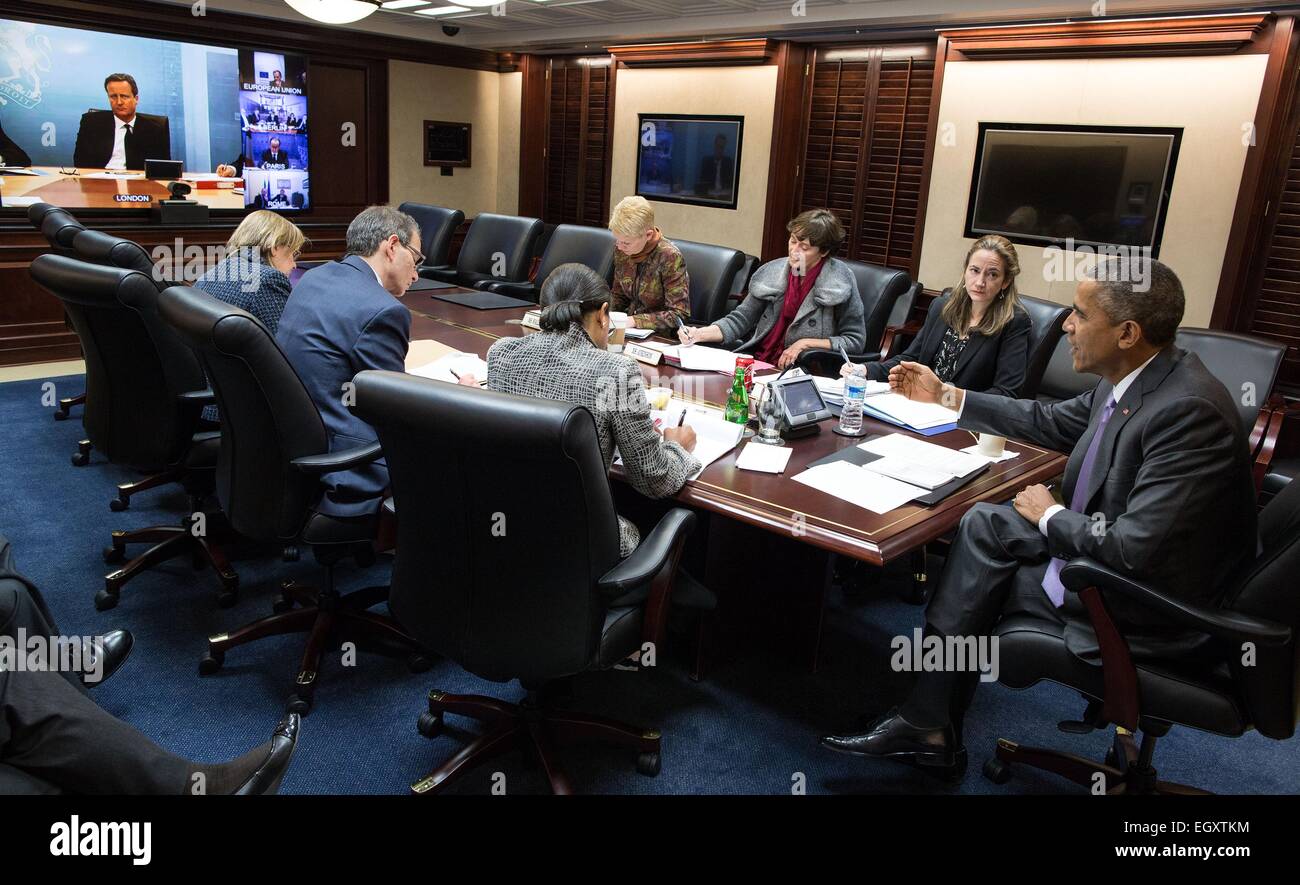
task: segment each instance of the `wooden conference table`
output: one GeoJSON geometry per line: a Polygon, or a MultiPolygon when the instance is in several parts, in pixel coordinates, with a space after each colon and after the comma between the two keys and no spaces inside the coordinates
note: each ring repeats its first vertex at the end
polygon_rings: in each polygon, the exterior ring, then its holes
{"type": "MultiPolygon", "coordinates": [[[[1020,456],[992,465],[989,470],[936,505],[928,507],[912,503],[879,515],[789,479],[812,462],[861,441],[832,433],[833,420],[827,420],[816,436],[787,441],[793,451],[784,475],[738,470],[735,465],[741,446],[708,466],[697,480],[687,483],[675,498],[680,504],[712,512],[822,549],[881,566],[916,550],[946,534],[976,502],[1005,502],[1027,485],[1043,482],[1063,472],[1066,456],[1022,442],[1008,441],[1008,447],[1020,456]]],[[[409,291],[403,300],[413,316],[411,339],[432,339],[455,349],[484,356],[496,338],[526,335],[532,331],[506,320],[519,320],[528,308],[480,310],[439,300],[432,296],[473,290],[409,291]]],[[[720,407],[724,406],[732,379],[719,373],[685,371],[669,366],[640,365],[647,387],[672,387],[677,397],[720,407]]],[[[926,438],[930,441],[956,450],[974,444],[969,432],[956,430],[926,438]]],[[[900,432],[899,428],[863,417],[870,433],[900,432]]]]}
{"type": "MultiPolygon", "coordinates": [[[[6,207],[25,206],[35,202],[46,202],[56,206],[83,207],[93,209],[116,209],[149,208],[154,201],[171,197],[166,186],[170,181],[145,179],[138,169],[108,174],[105,170],[80,168],[64,173],[59,167],[31,167],[38,175],[0,175],[0,198],[6,207]]],[[[188,198],[214,209],[233,209],[242,211],[245,207],[244,194],[233,191],[234,179],[224,181],[231,187],[203,188],[195,186],[188,198]]]]}

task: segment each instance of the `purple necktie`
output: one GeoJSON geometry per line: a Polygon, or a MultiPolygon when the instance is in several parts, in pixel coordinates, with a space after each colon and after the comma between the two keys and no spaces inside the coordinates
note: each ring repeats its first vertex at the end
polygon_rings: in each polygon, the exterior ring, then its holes
{"type": "MultiPolygon", "coordinates": [[[[1103,434],[1116,406],[1113,395],[1108,401],[1102,412],[1097,427],[1086,452],[1078,475],[1069,507],[1073,512],[1082,512],[1087,503],[1087,489],[1091,473],[1095,463],[1103,434]]],[[[1058,558],[1052,558],[1042,581],[1042,587],[1056,607],[1062,607],[1066,590],[1059,577],[1065,561],[1058,558]]]]}

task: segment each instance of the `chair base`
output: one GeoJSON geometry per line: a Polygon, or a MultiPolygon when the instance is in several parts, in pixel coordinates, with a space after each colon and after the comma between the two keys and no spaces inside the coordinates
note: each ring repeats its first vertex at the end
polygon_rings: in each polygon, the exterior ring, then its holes
{"type": "Polygon", "coordinates": [[[179,482],[186,476],[187,471],[181,468],[171,468],[132,483],[122,483],[117,486],[118,497],[110,501],[110,509],[114,512],[120,512],[129,508],[131,496],[147,490],[179,482]]]}
{"type": "Polygon", "coordinates": [[[1020,765],[1056,774],[1099,795],[1210,795],[1207,791],[1158,779],[1156,770],[1150,765],[1149,751],[1145,749],[1140,755],[1136,752],[1130,733],[1119,731],[1116,736],[1115,746],[1104,763],[1059,750],[1020,745],[1005,739],[998,739],[995,757],[988,760],[983,769],[985,777],[997,784],[1006,783],[1011,777],[1013,766],[1020,765]],[[1122,768],[1110,763],[1127,760],[1122,768]]]}
{"type": "Polygon", "coordinates": [[[154,545],[105,577],[105,586],[95,597],[96,608],[102,612],[118,605],[122,588],[135,576],[160,563],[184,556],[190,556],[195,568],[211,567],[223,586],[216,599],[222,608],[233,606],[237,600],[239,581],[223,548],[208,536],[199,536],[194,533],[191,519],[187,517],[180,526],[159,526],[129,531],[113,530],[111,537],[111,546],[104,549],[103,556],[108,564],[126,561],[126,544],[150,543],[154,545]]]}
{"type": "Polygon", "coordinates": [[[59,421],[66,420],[70,415],[70,411],[73,406],[85,404],[87,394],[83,393],[72,397],[64,398],[58,400],[58,404],[54,413],[54,420],[59,421]]]}
{"type": "Polygon", "coordinates": [[[517,748],[539,759],[554,795],[570,795],[573,791],[569,779],[558,763],[556,748],[583,743],[599,742],[638,751],[637,771],[646,776],[656,776],[660,769],[660,733],[596,716],[554,709],[539,692],[531,691],[522,703],[514,704],[481,695],[460,695],[434,690],[428,694],[429,712],[421,716],[417,728],[425,737],[435,737],[441,732],[444,714],[451,713],[486,722],[487,730],[432,772],[411,785],[411,792],[418,795],[437,794],[455,779],[491,759],[517,748]]]}
{"type": "Polygon", "coordinates": [[[431,666],[431,657],[391,620],[367,610],[388,598],[388,586],[369,587],[343,596],[332,590],[321,591],[289,581],[281,585],[281,596],[274,604],[275,614],[255,621],[229,633],[210,636],[208,652],[199,665],[200,675],[211,675],[221,668],[227,651],[266,637],[294,633],[308,633],[307,642],[287,706],[288,711],[305,715],[311,711],[320,670],[320,659],[325,652],[345,640],[357,640],[372,650],[388,656],[406,656],[412,672],[422,672],[431,666]]]}
{"type": "Polygon", "coordinates": [[[71,463],[75,466],[81,467],[88,465],[90,458],[90,453],[93,448],[92,442],[86,438],[78,442],[78,451],[71,456],[71,463]]]}

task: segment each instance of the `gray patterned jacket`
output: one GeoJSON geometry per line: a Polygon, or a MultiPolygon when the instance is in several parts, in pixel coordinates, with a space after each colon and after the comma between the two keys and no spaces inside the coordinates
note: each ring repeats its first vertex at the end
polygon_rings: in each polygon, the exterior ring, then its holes
{"type": "MultiPolygon", "coordinates": [[[[844,348],[848,353],[861,353],[865,339],[864,311],[853,273],[843,261],[828,257],[814,285],[785,332],[784,346],[788,347],[801,338],[828,339],[832,349],[844,348]]],[[[780,317],[788,280],[788,258],[780,258],[761,265],[751,277],[746,298],[732,311],[715,323],[725,336],[721,347],[750,354],[761,344],[780,317]]]]}
{"type": "MultiPolygon", "coordinates": [[[[697,459],[678,444],[667,441],[655,430],[639,369],[632,359],[596,347],[581,327],[573,324],[566,332],[535,332],[520,338],[502,338],[492,345],[487,354],[489,388],[500,392],[558,400],[586,407],[593,415],[606,468],[611,464],[615,447],[619,449],[628,480],[638,492],[652,498],[672,497],[701,465],[697,459]]],[[[631,522],[619,516],[621,556],[628,556],[640,542],[639,532],[631,522]]]]}

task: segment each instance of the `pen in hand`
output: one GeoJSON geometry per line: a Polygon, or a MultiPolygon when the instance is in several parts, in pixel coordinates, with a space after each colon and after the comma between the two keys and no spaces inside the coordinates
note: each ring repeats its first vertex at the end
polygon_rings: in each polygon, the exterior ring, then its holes
{"type": "Polygon", "coordinates": [[[693,337],[691,330],[686,327],[681,318],[680,315],[673,315],[678,325],[680,332],[684,332],[686,340],[683,343],[684,346],[690,346],[694,343],[692,339],[693,337]]]}

